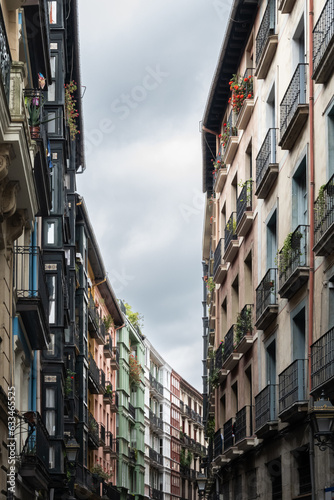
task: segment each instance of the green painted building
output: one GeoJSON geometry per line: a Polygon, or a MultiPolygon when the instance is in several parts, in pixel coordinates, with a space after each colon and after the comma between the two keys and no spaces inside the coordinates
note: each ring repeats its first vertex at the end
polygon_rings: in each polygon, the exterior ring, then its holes
{"type": "Polygon", "coordinates": [[[143,337],[138,327],[134,327],[126,315],[125,305],[121,302],[121,309],[124,315],[124,325],[118,332],[118,343],[120,355],[118,384],[117,388],[119,399],[119,408],[117,426],[117,436],[119,444],[119,456],[117,485],[121,493],[121,500],[125,500],[130,497],[140,500],[144,498],[144,481],[145,473],[144,452],[145,448],[144,441],[145,430],[144,419],[144,398],[145,386],[144,379],[145,349],[143,343],[143,337]]]}

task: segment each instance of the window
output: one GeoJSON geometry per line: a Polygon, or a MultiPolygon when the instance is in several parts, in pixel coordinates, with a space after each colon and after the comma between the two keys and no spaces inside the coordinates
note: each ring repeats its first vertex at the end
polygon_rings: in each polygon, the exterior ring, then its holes
{"type": "Polygon", "coordinates": [[[50,1],[48,2],[49,14],[49,23],[52,24],[57,24],[57,1],[50,1]]]}
{"type": "Polygon", "coordinates": [[[47,349],[47,354],[50,355],[50,356],[55,354],[55,334],[50,333],[50,342],[47,349]]]}
{"type": "Polygon", "coordinates": [[[271,216],[267,224],[267,269],[276,267],[275,263],[276,259],[277,249],[277,214],[276,209],[271,216]]]}
{"type": "Polygon", "coordinates": [[[53,388],[46,388],[45,397],[45,417],[46,427],[48,431],[50,436],[56,436],[56,390],[53,388]]]}
{"type": "Polygon", "coordinates": [[[306,328],[305,307],[299,308],[298,306],[299,312],[294,311],[294,314],[292,318],[292,334],[293,356],[293,360],[302,359],[306,359],[306,338],[305,340],[306,332],[306,328]]]}
{"type": "Polygon", "coordinates": [[[276,384],[276,340],[273,340],[268,346],[266,350],[266,356],[267,376],[267,380],[268,384],[276,384]]]}
{"type": "Polygon", "coordinates": [[[268,472],[270,476],[272,487],[272,492],[271,499],[274,500],[282,500],[282,480],[281,463],[281,459],[279,458],[268,463],[267,466],[268,468],[268,472]]]}
{"type": "Polygon", "coordinates": [[[56,322],[56,275],[47,274],[46,277],[49,293],[49,323],[51,324],[55,324],[56,322]]]}
{"type": "Polygon", "coordinates": [[[306,165],[306,157],[304,157],[296,171],[293,177],[292,186],[292,216],[293,228],[295,228],[299,225],[304,225],[308,223],[308,199],[307,188],[306,165]]]}
{"type": "Polygon", "coordinates": [[[53,446],[52,445],[49,449],[49,467],[50,469],[54,469],[55,467],[55,447],[53,446]]]}

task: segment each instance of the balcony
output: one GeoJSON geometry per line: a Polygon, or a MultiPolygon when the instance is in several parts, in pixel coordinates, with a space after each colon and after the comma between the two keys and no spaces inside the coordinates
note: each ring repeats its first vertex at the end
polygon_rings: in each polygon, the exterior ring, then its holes
{"type": "Polygon", "coordinates": [[[278,43],[278,36],[275,32],[276,17],[275,13],[276,7],[276,0],[269,0],[261,22],[256,38],[256,69],[255,74],[258,79],[264,79],[267,75],[276,51],[278,43]]]}
{"type": "Polygon", "coordinates": [[[149,448],[149,457],[152,463],[153,461],[154,463],[154,465],[161,467],[163,466],[163,456],[152,448],[149,448]]]}
{"type": "Polygon", "coordinates": [[[101,368],[99,371],[99,390],[100,388],[99,393],[100,393],[104,394],[106,390],[105,377],[105,373],[101,368]]]}
{"type": "Polygon", "coordinates": [[[88,418],[88,446],[92,449],[98,449],[99,447],[100,440],[99,431],[99,427],[97,422],[91,413],[89,411],[88,418]]]}
{"type": "Polygon", "coordinates": [[[38,412],[29,411],[23,414],[23,420],[19,419],[20,435],[20,440],[26,432],[28,434],[20,453],[20,458],[18,471],[20,476],[23,477],[33,490],[47,489],[50,480],[49,473],[49,436],[41,417],[38,412]],[[27,432],[27,423],[29,428],[29,432],[27,432]]]}
{"type": "Polygon", "coordinates": [[[234,425],[235,443],[239,450],[246,451],[254,447],[256,443],[257,439],[253,436],[253,407],[249,405],[245,405],[241,410],[236,413],[236,419],[234,425]]]}
{"type": "Polygon", "coordinates": [[[27,247],[23,246],[16,246],[14,249],[14,287],[16,294],[16,312],[20,314],[32,349],[35,350],[41,350],[46,348],[50,341],[49,316],[49,296],[41,253],[38,247],[31,246],[27,247]]]}
{"type": "Polygon", "coordinates": [[[89,353],[89,359],[88,380],[88,387],[91,393],[94,394],[99,394],[100,392],[100,372],[93,357],[91,353],[89,353]]]}
{"type": "Polygon", "coordinates": [[[119,356],[120,358],[119,352],[119,348],[115,346],[112,349],[112,356],[110,361],[110,365],[111,369],[115,370],[119,370],[119,356]]]}
{"type": "Polygon", "coordinates": [[[307,359],[298,359],[288,366],[279,376],[279,416],[282,422],[292,422],[300,419],[304,417],[308,410],[307,372],[307,359]]]}
{"type": "Polygon", "coordinates": [[[236,212],[232,212],[230,217],[225,227],[224,255],[223,259],[226,262],[233,262],[235,257],[238,252],[240,246],[238,236],[236,230],[236,224],[237,226],[236,217],[236,212]]]}
{"type": "Polygon", "coordinates": [[[224,343],[222,342],[218,348],[215,355],[215,368],[220,371],[219,372],[219,383],[221,383],[225,380],[226,380],[228,374],[228,370],[222,368],[223,364],[224,347],[224,343]]]}
{"type": "Polygon", "coordinates": [[[163,431],[163,422],[161,418],[156,415],[150,410],[149,413],[150,422],[150,426],[158,433],[162,433],[163,431]]]}
{"type": "Polygon", "coordinates": [[[240,110],[237,117],[236,126],[238,130],[246,130],[247,126],[253,112],[255,102],[254,97],[253,82],[254,68],[247,68],[243,76],[242,81],[244,86],[245,94],[245,98],[243,102],[240,110]],[[248,82],[245,83],[245,79],[249,79],[248,82]],[[251,97],[247,98],[248,94],[251,97]]]}
{"type": "Polygon", "coordinates": [[[82,466],[78,464],[75,471],[75,492],[79,498],[85,498],[89,497],[92,493],[94,489],[94,484],[91,472],[87,468],[82,466]]]}
{"type": "Polygon", "coordinates": [[[225,185],[228,173],[228,169],[226,166],[222,166],[216,170],[215,175],[214,191],[218,193],[222,192],[224,185],[225,185]]]}
{"type": "Polygon", "coordinates": [[[312,386],[311,393],[318,395],[323,390],[328,397],[333,395],[334,367],[334,328],[332,328],[311,345],[311,380],[312,386]]]}
{"type": "Polygon", "coordinates": [[[106,442],[106,432],[104,424],[100,423],[99,424],[99,442],[100,446],[104,446],[106,442]]]}
{"type": "Polygon", "coordinates": [[[149,493],[150,499],[155,500],[163,500],[163,491],[150,487],[150,495],[149,493]]]}
{"type": "Polygon", "coordinates": [[[286,244],[278,254],[279,294],[282,298],[290,299],[295,293],[299,291],[308,280],[309,276],[309,226],[305,225],[299,225],[294,232],[288,236],[290,244],[287,248],[286,244]]]}
{"type": "Polygon", "coordinates": [[[314,71],[312,77],[316,83],[326,83],[328,79],[332,74],[333,68],[332,63],[334,56],[334,0],[327,0],[317,22],[313,31],[313,65],[314,71]]]}
{"type": "Polygon", "coordinates": [[[222,158],[223,162],[227,165],[232,163],[239,145],[238,131],[236,127],[233,122],[235,117],[232,109],[225,125],[224,130],[224,135],[223,151],[222,158]]]}
{"type": "Polygon", "coordinates": [[[250,229],[253,223],[252,197],[253,190],[252,188],[253,184],[253,180],[247,180],[244,184],[237,200],[236,225],[237,223],[236,232],[238,236],[246,236],[250,229]]]}
{"type": "Polygon", "coordinates": [[[135,408],[129,401],[128,406],[128,412],[129,414],[132,418],[134,421],[136,418],[136,413],[135,408]]]}
{"type": "Polygon", "coordinates": [[[306,99],[307,64],[299,64],[293,76],[286,92],[280,105],[280,140],[279,144],[282,150],[291,150],[300,135],[308,117],[309,110],[309,106],[306,99]]]}
{"type": "Polygon", "coordinates": [[[163,396],[163,385],[150,373],[149,375],[150,387],[152,391],[157,396],[160,401],[163,396]]]}
{"type": "Polygon", "coordinates": [[[218,429],[215,433],[213,443],[213,460],[216,465],[226,464],[231,460],[226,457],[225,457],[223,448],[224,446],[224,438],[223,429],[218,429]]]}
{"type": "Polygon", "coordinates": [[[235,335],[235,341],[236,345],[235,352],[245,354],[252,346],[254,341],[253,336],[252,316],[253,304],[246,304],[238,315],[237,319],[235,335]]]}
{"type": "Polygon", "coordinates": [[[235,436],[234,432],[235,428],[235,418],[231,418],[224,424],[223,429],[224,429],[223,433],[224,439],[223,444],[223,448],[224,454],[227,459],[232,459],[237,457],[243,453],[243,452],[238,449],[235,445],[235,436]]]}
{"type": "Polygon", "coordinates": [[[257,436],[261,438],[268,437],[275,433],[277,430],[278,425],[277,414],[277,398],[276,394],[277,390],[277,384],[268,384],[255,398],[255,432],[257,436]]]}
{"type": "Polygon", "coordinates": [[[223,361],[223,365],[222,365],[225,370],[233,370],[239,361],[242,356],[242,353],[235,352],[235,348],[237,343],[237,331],[236,324],[233,324],[225,336],[223,346],[224,344],[223,361]]]}
{"type": "Polygon", "coordinates": [[[272,323],[277,316],[278,312],[277,291],[277,269],[273,268],[270,268],[265,275],[260,284],[256,289],[256,320],[255,325],[257,329],[264,330],[272,323]]]}
{"type": "Polygon", "coordinates": [[[265,199],[268,195],[277,178],[279,171],[279,166],[276,162],[276,129],[274,128],[269,129],[264,141],[256,158],[256,188],[255,195],[260,199],[265,199]]]}
{"type": "Polygon", "coordinates": [[[283,14],[290,13],[291,13],[292,10],[296,2],[296,0],[280,0],[279,6],[278,8],[283,14]]]}
{"type": "Polygon", "coordinates": [[[320,188],[318,197],[314,205],[314,251],[317,256],[326,256],[331,254],[334,249],[334,174],[328,182],[328,183],[320,188]]]}
{"type": "Polygon", "coordinates": [[[112,385],[108,382],[106,382],[106,390],[103,396],[103,399],[104,403],[110,405],[110,411],[115,412],[119,411],[118,410],[118,396],[117,392],[112,390],[112,385]]]}
{"type": "Polygon", "coordinates": [[[224,280],[226,277],[229,264],[224,261],[222,254],[222,248],[224,244],[224,239],[221,238],[219,241],[214,253],[213,277],[214,282],[217,284],[222,284],[224,280]]]}
{"type": "Polygon", "coordinates": [[[103,451],[110,454],[112,458],[116,458],[118,456],[119,450],[119,444],[117,439],[113,438],[113,434],[109,431],[106,432],[105,440],[103,448],[103,451]]]}
{"type": "Polygon", "coordinates": [[[113,349],[112,342],[112,338],[109,333],[106,337],[106,342],[103,349],[105,358],[110,359],[113,357],[113,349]]]}
{"type": "Polygon", "coordinates": [[[88,308],[88,329],[91,337],[96,340],[98,345],[104,345],[105,341],[105,337],[102,331],[101,326],[101,320],[98,313],[98,309],[95,305],[93,297],[90,295],[89,299],[88,308]]]}

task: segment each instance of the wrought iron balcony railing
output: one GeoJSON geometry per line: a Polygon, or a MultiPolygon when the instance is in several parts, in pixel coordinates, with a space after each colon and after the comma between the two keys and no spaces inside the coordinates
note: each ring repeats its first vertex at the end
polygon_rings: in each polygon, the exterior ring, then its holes
{"type": "Polygon", "coordinates": [[[237,412],[235,421],[234,426],[235,442],[236,444],[242,440],[249,437],[253,436],[253,407],[249,405],[245,405],[241,410],[237,412]]]}
{"type": "Polygon", "coordinates": [[[291,122],[299,105],[307,103],[306,98],[306,94],[307,70],[308,64],[304,63],[300,63],[297,67],[288,87],[282,100],[280,106],[280,133],[281,139],[291,122]]]}
{"type": "Polygon", "coordinates": [[[238,225],[243,215],[246,211],[251,211],[252,209],[252,199],[253,185],[253,181],[251,180],[247,180],[244,184],[237,200],[236,224],[238,225]]]}
{"type": "Polygon", "coordinates": [[[309,267],[309,225],[299,225],[291,234],[290,245],[288,248],[284,248],[279,252],[278,257],[279,290],[291,276],[298,267],[309,267]]]}
{"type": "Polygon", "coordinates": [[[150,499],[155,500],[163,500],[163,491],[157,489],[152,487],[150,487],[150,499]]]}
{"type": "Polygon", "coordinates": [[[105,444],[106,440],[106,432],[104,424],[100,423],[99,426],[99,434],[100,442],[103,446],[105,444]]]}
{"type": "Polygon", "coordinates": [[[119,452],[119,443],[117,439],[113,437],[113,434],[109,431],[106,432],[105,441],[105,448],[108,448],[108,452],[112,453],[113,454],[118,454],[119,452]]]}
{"type": "MultiPolygon", "coordinates": [[[[334,223],[334,174],[329,180],[325,186],[323,186],[315,202],[314,207],[314,242],[316,246],[328,230],[334,223]]],[[[323,255],[322,253],[319,255],[323,255]]]]}
{"type": "Polygon", "coordinates": [[[134,420],[135,418],[136,411],[135,413],[135,408],[129,401],[128,405],[128,409],[129,413],[132,417],[134,420]]]}
{"type": "Polygon", "coordinates": [[[214,458],[216,458],[223,453],[223,434],[222,429],[217,429],[219,430],[215,432],[214,439],[214,458]]]}
{"type": "Polygon", "coordinates": [[[149,448],[149,455],[150,459],[159,464],[159,465],[163,465],[163,456],[152,448],[149,448]]]}
{"type": "Polygon", "coordinates": [[[163,386],[150,372],[149,377],[150,383],[152,388],[156,390],[159,394],[163,395],[163,386]]]}
{"type": "Polygon", "coordinates": [[[163,422],[161,418],[157,416],[154,412],[150,410],[149,412],[150,422],[153,425],[161,430],[163,430],[163,422]]]}
{"type": "Polygon", "coordinates": [[[276,162],[277,133],[275,128],[270,128],[268,131],[256,158],[256,187],[258,188],[261,182],[264,178],[271,164],[275,164],[276,162]]]}
{"type": "Polygon", "coordinates": [[[281,413],[290,407],[295,403],[307,400],[306,382],[307,370],[307,359],[297,359],[282,372],[279,375],[279,413],[281,413]]]}
{"type": "Polygon", "coordinates": [[[277,384],[268,384],[255,398],[255,431],[257,431],[266,424],[273,421],[277,420],[277,407],[276,398],[277,384]]]}
{"type": "Polygon", "coordinates": [[[214,253],[214,259],[213,272],[213,276],[215,276],[217,271],[219,267],[222,263],[222,245],[224,241],[224,239],[220,238],[220,239],[214,253]]]}
{"type": "Polygon", "coordinates": [[[91,353],[89,353],[89,376],[91,377],[97,388],[99,388],[100,382],[100,373],[96,363],[91,353]]]}
{"type": "Polygon", "coordinates": [[[223,152],[225,152],[227,148],[228,142],[230,138],[230,137],[239,135],[236,126],[234,125],[235,121],[235,115],[233,111],[234,110],[232,110],[229,115],[226,122],[226,126],[224,128],[224,132],[223,136],[224,140],[223,147],[223,152]]]}
{"type": "Polygon", "coordinates": [[[236,232],[237,221],[236,220],[236,212],[232,212],[227,223],[225,227],[225,236],[224,249],[226,253],[226,251],[228,247],[230,242],[233,240],[237,240],[238,238],[236,232]]]}
{"type": "Polygon", "coordinates": [[[321,62],[323,57],[326,53],[330,44],[331,45],[334,34],[334,0],[327,0],[316,24],[313,31],[313,63],[314,71],[316,71],[321,62]]]}
{"type": "Polygon", "coordinates": [[[215,368],[219,370],[223,369],[222,368],[223,359],[224,351],[224,344],[222,341],[221,343],[217,349],[216,351],[215,358],[215,368]]]}
{"type": "Polygon", "coordinates": [[[94,443],[96,447],[98,447],[99,441],[99,427],[97,422],[91,413],[89,411],[88,416],[88,434],[90,438],[94,443]]]}
{"type": "Polygon", "coordinates": [[[9,99],[10,77],[11,62],[12,62],[10,49],[7,37],[6,29],[3,17],[1,5],[0,6],[0,66],[1,78],[7,100],[8,103],[9,99]]]}
{"type": "Polygon", "coordinates": [[[24,436],[26,436],[24,444],[22,448],[17,450],[20,454],[21,460],[21,469],[20,473],[25,476],[28,475],[23,471],[27,465],[27,473],[32,474],[31,466],[39,466],[43,467],[46,473],[49,468],[49,435],[40,415],[38,412],[28,411],[23,414],[23,418],[19,420],[19,427],[18,434],[19,438],[17,442],[22,443],[24,439],[24,436]]]}
{"type": "Polygon", "coordinates": [[[112,349],[112,353],[111,362],[112,364],[115,363],[118,365],[119,365],[119,361],[120,357],[119,348],[115,346],[112,349]]]}
{"type": "Polygon", "coordinates": [[[329,330],[315,342],[311,345],[311,375],[312,391],[320,388],[329,382],[333,383],[334,375],[334,327],[329,330]]]}
{"type": "Polygon", "coordinates": [[[260,60],[265,48],[267,40],[268,40],[269,36],[275,33],[275,29],[276,15],[275,13],[276,9],[276,4],[275,0],[269,0],[261,22],[256,38],[256,66],[258,66],[260,60]]]}
{"type": "Polygon", "coordinates": [[[231,418],[224,424],[223,429],[224,429],[223,433],[224,439],[223,444],[224,452],[234,445],[234,427],[233,423],[234,419],[232,418],[231,418]]]}
{"type": "MultiPolygon", "coordinates": [[[[232,353],[236,345],[236,324],[235,324],[231,326],[224,338],[223,357],[223,362],[225,362],[232,353]]],[[[223,345],[221,344],[220,348],[223,345]]]]}
{"type": "Polygon", "coordinates": [[[277,269],[273,268],[270,268],[265,275],[260,284],[256,289],[256,319],[258,320],[268,306],[277,304],[277,269]]]}

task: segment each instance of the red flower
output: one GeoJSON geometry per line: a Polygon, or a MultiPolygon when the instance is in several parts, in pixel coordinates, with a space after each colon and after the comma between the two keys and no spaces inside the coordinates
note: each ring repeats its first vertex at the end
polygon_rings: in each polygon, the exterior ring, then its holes
{"type": "Polygon", "coordinates": [[[224,123],[223,126],[226,127],[226,123],[224,123]]]}
{"type": "Polygon", "coordinates": [[[238,90],[239,86],[238,88],[238,85],[235,85],[234,88],[236,90],[238,90]]]}
{"type": "Polygon", "coordinates": [[[244,82],[248,82],[248,78],[244,78],[244,82]]]}
{"type": "Polygon", "coordinates": [[[217,163],[221,163],[220,159],[219,161],[218,159],[217,163]]]}
{"type": "Polygon", "coordinates": [[[247,98],[249,99],[253,96],[251,94],[248,94],[247,98]]]}
{"type": "Polygon", "coordinates": [[[220,133],[218,137],[221,138],[222,135],[220,133]]]}
{"type": "Polygon", "coordinates": [[[243,93],[242,95],[241,93],[240,98],[243,99],[244,97],[243,93]]]}

